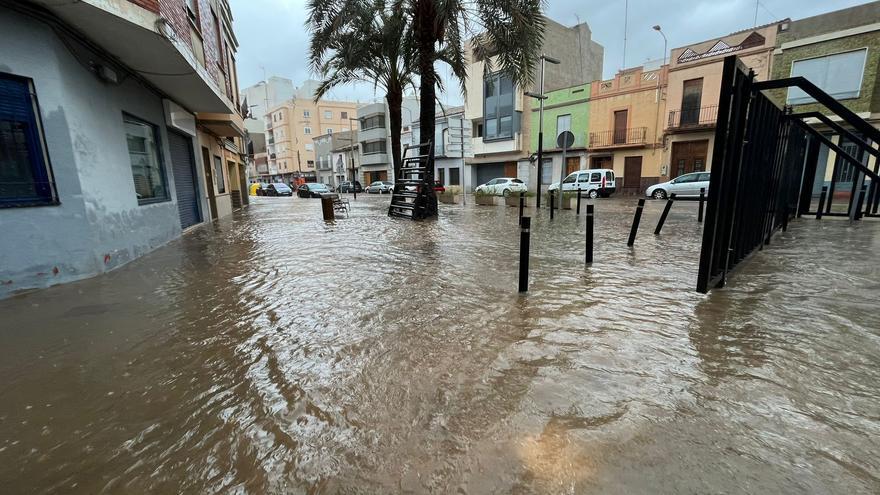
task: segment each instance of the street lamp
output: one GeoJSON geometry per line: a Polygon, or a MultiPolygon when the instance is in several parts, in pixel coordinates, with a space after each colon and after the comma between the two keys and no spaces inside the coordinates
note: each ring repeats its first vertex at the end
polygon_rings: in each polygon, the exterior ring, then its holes
{"type": "Polygon", "coordinates": [[[664,40],[663,61],[663,65],[667,64],[666,63],[667,47],[667,39],[665,35],[662,31],[660,25],[656,25],[652,28],[659,33],[660,33],[664,40]]]}
{"type": "Polygon", "coordinates": [[[540,207],[542,171],[543,149],[543,119],[544,101],[547,97],[544,93],[545,71],[545,61],[557,65],[561,63],[559,60],[543,54],[541,56],[541,68],[539,93],[527,92],[524,95],[539,100],[539,136],[537,154],[537,186],[536,190],[537,194],[536,203],[537,207],[540,207]]]}

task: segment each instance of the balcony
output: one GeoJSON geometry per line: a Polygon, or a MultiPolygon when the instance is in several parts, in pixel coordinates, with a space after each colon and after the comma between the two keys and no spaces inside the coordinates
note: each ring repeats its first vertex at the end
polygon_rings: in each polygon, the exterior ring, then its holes
{"type": "Polygon", "coordinates": [[[667,126],[667,130],[683,132],[693,130],[700,130],[715,127],[717,121],[718,105],[713,105],[696,108],[688,108],[670,111],[667,126]]]}
{"type": "Polygon", "coordinates": [[[644,146],[646,143],[647,127],[635,127],[631,128],[595,132],[591,132],[589,136],[589,149],[620,147],[629,147],[644,146]]]}

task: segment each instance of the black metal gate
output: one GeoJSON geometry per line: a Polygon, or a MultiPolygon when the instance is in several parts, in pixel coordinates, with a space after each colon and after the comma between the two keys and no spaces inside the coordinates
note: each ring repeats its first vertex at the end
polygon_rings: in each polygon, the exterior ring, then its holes
{"type": "Polygon", "coordinates": [[[193,155],[192,142],[190,137],[168,129],[169,147],[171,158],[179,215],[182,229],[201,222],[201,216],[197,191],[197,178],[193,155]]]}
{"type": "Polygon", "coordinates": [[[880,178],[850,153],[804,122],[805,118],[817,118],[864,152],[880,155],[869,143],[880,142],[880,132],[803,77],[757,82],[752,73],[733,55],[724,60],[710,182],[697,285],[697,291],[704,293],[711,288],[723,286],[729,271],[770,241],[774,232],[785,227],[792,216],[809,212],[820,145],[827,146],[852,167],[853,192],[847,212],[854,221],[863,216],[874,216],[880,195],[876,190],[880,178]],[[836,115],[855,132],[819,113],[792,114],[789,108],[780,108],[761,91],[797,86],[836,115]],[[870,178],[870,192],[860,186],[870,178]]]}

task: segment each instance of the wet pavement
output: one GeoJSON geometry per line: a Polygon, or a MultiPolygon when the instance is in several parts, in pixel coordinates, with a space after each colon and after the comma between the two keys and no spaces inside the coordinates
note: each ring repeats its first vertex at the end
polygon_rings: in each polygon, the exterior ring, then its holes
{"type": "Polygon", "coordinates": [[[649,201],[634,250],[625,246],[635,200],[597,201],[595,265],[583,267],[584,225],[569,211],[550,223],[545,210],[532,222],[532,288],[526,297],[516,294],[518,243],[516,207],[443,206],[439,220],[414,223],[385,217],[386,198],[359,196],[350,217],[329,225],[321,221],[318,201],[262,197],[232,219],[190,231],[179,240],[107,275],[0,300],[0,493],[880,493],[880,319],[878,315],[880,222],[802,219],[736,272],[727,288],[705,295],[695,293],[700,231],[693,203],[676,204],[660,238],[651,234],[663,204],[649,201]]]}

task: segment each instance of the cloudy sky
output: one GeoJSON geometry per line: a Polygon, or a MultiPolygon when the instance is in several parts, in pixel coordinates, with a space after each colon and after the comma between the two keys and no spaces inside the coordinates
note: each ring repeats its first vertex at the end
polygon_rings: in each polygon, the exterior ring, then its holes
{"type": "MultiPolygon", "coordinates": [[[[594,40],[605,46],[604,78],[610,77],[624,65],[624,31],[627,35],[625,65],[632,66],[663,57],[663,38],[651,28],[659,23],[667,37],[670,49],[751,27],[755,22],[756,0],[628,0],[628,16],[624,16],[626,0],[545,0],[546,13],[556,21],[569,26],[585,21],[591,26],[594,40]],[[628,27],[624,30],[624,18],[628,27]]],[[[263,79],[263,74],[288,77],[297,84],[310,77],[307,61],[308,33],[304,26],[306,17],[305,0],[230,0],[235,20],[235,30],[240,44],[237,59],[241,88],[247,87],[263,79]]],[[[797,19],[868,2],[864,0],[761,0],[757,5],[757,23],[762,24],[787,17],[797,19]]],[[[368,100],[377,96],[370,85],[336,89],[330,96],[335,99],[353,99],[368,100]]],[[[447,95],[448,102],[455,103],[461,99],[456,95],[447,95]]]]}

